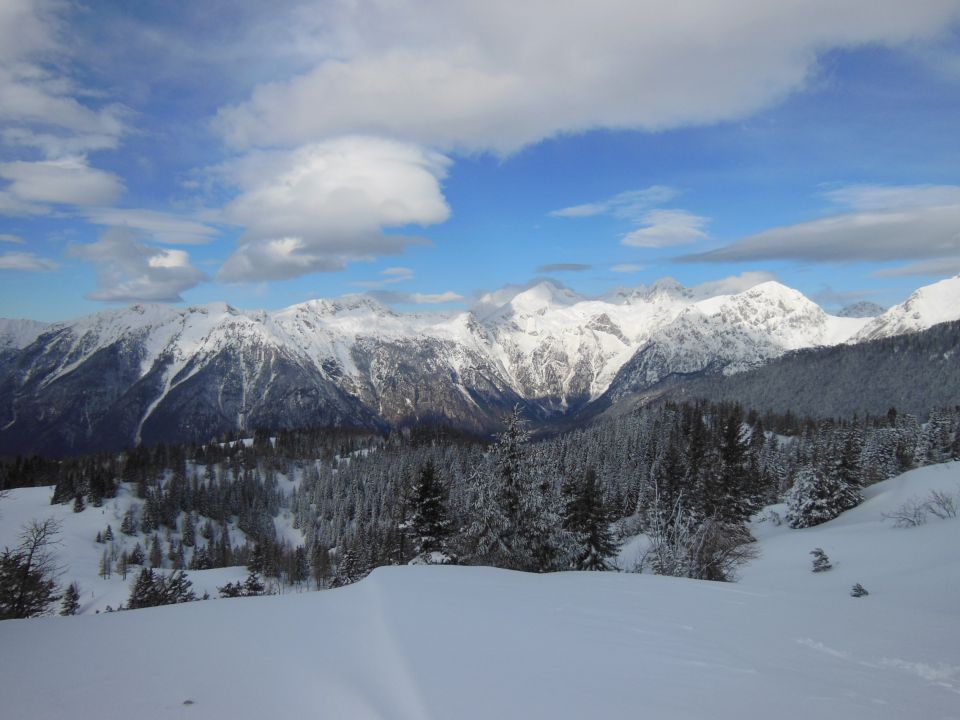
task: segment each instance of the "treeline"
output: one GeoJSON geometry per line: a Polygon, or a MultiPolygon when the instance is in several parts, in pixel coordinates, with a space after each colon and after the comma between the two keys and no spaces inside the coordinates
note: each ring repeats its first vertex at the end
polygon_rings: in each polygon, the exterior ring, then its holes
{"type": "Polygon", "coordinates": [[[126,573],[132,568],[178,570],[243,565],[279,585],[330,587],[355,581],[377,566],[412,562],[481,564],[536,572],[611,568],[619,540],[644,531],[651,543],[639,567],[622,568],[718,580],[733,579],[737,566],[751,555],[748,518],[765,504],[790,496],[792,525],[815,524],[856,502],[862,487],[917,466],[960,457],[960,408],[934,411],[926,424],[897,411],[851,420],[802,420],[792,415],[746,413],[738,404],[671,403],[547,439],[532,440],[518,411],[506,419],[505,430],[491,443],[434,427],[398,432],[388,436],[330,430],[289,431],[211,445],[143,448],[124,454],[57,461],[15,460],[3,465],[5,481],[29,486],[54,479],[53,502],[73,503],[75,510],[109,502],[118,491],[136,494],[119,527],[105,526],[96,538],[103,544],[101,573],[126,573]],[[817,517],[804,516],[805,494],[829,494],[817,517]],[[303,536],[295,543],[274,520],[285,517],[303,536]]]}

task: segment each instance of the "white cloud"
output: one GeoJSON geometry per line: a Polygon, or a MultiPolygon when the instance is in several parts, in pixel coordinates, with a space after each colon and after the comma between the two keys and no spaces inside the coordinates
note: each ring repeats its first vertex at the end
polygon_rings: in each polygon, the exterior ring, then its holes
{"type": "Polygon", "coordinates": [[[624,245],[647,248],[660,248],[692,243],[708,238],[704,230],[709,222],[708,218],[696,215],[683,210],[669,209],[657,209],[645,213],[640,220],[645,225],[625,235],[621,241],[624,245]]]}
{"type": "MultiPolygon", "coordinates": [[[[39,125],[86,137],[85,141],[61,139],[74,146],[72,152],[91,150],[125,133],[124,117],[127,112],[117,104],[93,109],[75,99],[83,93],[63,71],[69,60],[67,46],[71,31],[62,14],[71,9],[69,4],[52,0],[4,0],[0,5],[0,121],[22,125],[39,125]]],[[[13,135],[4,134],[3,141],[49,148],[56,136],[48,132],[35,134],[28,131],[18,134],[15,127],[13,135]]]]}
{"type": "Polygon", "coordinates": [[[490,0],[450,3],[445,0],[361,0],[349,3],[325,3],[310,10],[325,29],[326,53],[312,69],[292,79],[260,85],[245,103],[221,109],[215,126],[236,147],[286,146],[351,133],[382,135],[448,149],[508,153],[549,136],[600,128],[653,130],[734,119],[748,115],[802,88],[817,70],[817,56],[832,49],[874,44],[892,46],[939,37],[960,14],[956,0],[930,0],[921,4],[890,0],[848,0],[840,5],[822,0],[743,0],[686,2],[672,5],[651,0],[530,0],[490,0]]]}
{"type": "Polygon", "coordinates": [[[390,285],[411,280],[413,279],[415,274],[412,268],[398,266],[386,268],[380,271],[381,278],[377,280],[357,281],[350,283],[355,286],[371,289],[377,289],[390,285]]]}
{"type": "Polygon", "coordinates": [[[88,294],[89,299],[105,301],[124,302],[146,301],[151,302],[177,302],[182,300],[181,293],[195,286],[206,279],[206,275],[191,264],[188,254],[182,250],[151,247],[139,241],[135,233],[128,229],[112,228],[104,233],[96,242],[71,246],[70,255],[95,263],[98,267],[98,289],[88,294]]]}
{"type": "Polygon", "coordinates": [[[47,132],[37,132],[24,128],[8,128],[0,131],[0,141],[9,146],[30,147],[38,149],[48,158],[55,158],[65,156],[82,154],[87,152],[117,148],[119,142],[118,135],[96,134],[58,134],[47,132]]]}
{"type": "Polygon", "coordinates": [[[5,233],[0,233],[0,242],[4,242],[18,244],[25,244],[25,240],[22,238],[16,235],[5,233]]]}
{"type": "Polygon", "coordinates": [[[536,268],[536,272],[541,273],[572,272],[583,272],[591,269],[594,265],[583,263],[576,263],[563,262],[559,263],[550,263],[541,265],[536,268]]]}
{"type": "Polygon", "coordinates": [[[769,229],[722,248],[681,258],[685,262],[729,262],[788,259],[822,262],[884,261],[954,257],[960,254],[960,186],[866,186],[856,185],[830,191],[827,196],[835,203],[842,203],[851,211],[799,224],[769,229]]]}
{"type": "Polygon", "coordinates": [[[747,271],[742,273],[702,283],[691,288],[696,296],[704,298],[741,293],[761,283],[778,280],[777,276],[773,273],[762,271],[747,271]]]}
{"type": "Polygon", "coordinates": [[[447,291],[442,293],[432,294],[413,293],[410,297],[411,301],[416,304],[439,304],[453,302],[463,302],[465,298],[461,295],[451,291],[447,291]]]}
{"type": "Polygon", "coordinates": [[[611,271],[619,273],[634,273],[639,272],[645,269],[644,265],[632,263],[624,263],[615,265],[610,268],[611,271]]]}
{"type": "Polygon", "coordinates": [[[908,264],[904,266],[884,269],[874,272],[873,275],[877,277],[931,276],[938,277],[950,277],[960,274],[960,255],[921,262],[908,264]]]}
{"type": "Polygon", "coordinates": [[[859,211],[886,211],[930,207],[960,205],[960,186],[928,185],[905,186],[869,185],[849,185],[825,192],[825,196],[834,204],[859,211]]]}
{"type": "Polygon", "coordinates": [[[568,218],[590,217],[600,215],[611,215],[625,219],[636,220],[651,208],[674,199],[679,193],[676,189],[666,186],[655,185],[644,189],[623,192],[605,200],[567,207],[550,212],[550,216],[568,218]]]}
{"type": "Polygon", "coordinates": [[[89,166],[83,157],[72,157],[54,160],[32,162],[22,161],[0,163],[0,177],[11,182],[5,190],[12,198],[26,204],[35,203],[68,204],[82,206],[108,204],[114,201],[123,192],[123,185],[117,176],[89,166]]]}
{"type": "Polygon", "coordinates": [[[220,270],[219,278],[228,282],[278,280],[315,272],[340,270],[350,261],[400,253],[409,244],[421,241],[407,236],[385,233],[385,229],[442,222],[449,216],[449,208],[443,196],[440,183],[450,162],[443,156],[412,145],[374,138],[348,137],[302,147],[290,152],[256,152],[219,169],[221,174],[240,189],[239,195],[223,209],[225,220],[245,227],[237,249],[220,270]]]}
{"type": "Polygon", "coordinates": [[[0,254],[0,270],[32,271],[49,272],[56,270],[58,266],[55,262],[32,253],[26,252],[9,252],[0,254]]]}
{"type": "Polygon", "coordinates": [[[208,243],[219,234],[217,229],[207,224],[185,217],[144,209],[94,208],[85,213],[88,220],[97,225],[129,228],[149,235],[151,239],[161,243],[191,245],[208,243]]]}

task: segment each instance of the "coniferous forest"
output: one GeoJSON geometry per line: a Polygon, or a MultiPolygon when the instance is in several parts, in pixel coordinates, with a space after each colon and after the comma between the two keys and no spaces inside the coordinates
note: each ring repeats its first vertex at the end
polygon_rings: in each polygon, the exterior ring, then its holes
{"type": "MultiPolygon", "coordinates": [[[[504,419],[504,430],[493,438],[477,438],[445,428],[422,427],[381,435],[341,429],[265,431],[206,445],[140,447],[125,453],[64,459],[18,458],[0,464],[2,488],[54,485],[51,502],[71,505],[75,513],[109,504],[118,493],[136,496],[117,527],[106,525],[95,539],[102,547],[100,574],[131,579],[130,609],[194,599],[186,572],[246,564],[248,581],[220,588],[223,596],[249,595],[286,588],[328,588],[354,583],[378,566],[413,563],[474,564],[537,572],[616,569],[723,581],[735,579],[738,567],[754,555],[747,521],[765,505],[787,501],[786,516],[772,515],[767,520],[800,528],[819,524],[858,504],[862,488],[915,467],[960,457],[960,408],[936,410],[924,424],[892,408],[884,415],[831,421],[747,412],[738,405],[699,403],[653,405],[602,423],[550,437],[532,437],[518,409],[504,419]],[[622,540],[644,533],[650,542],[636,564],[617,568],[616,553],[622,540]],[[299,543],[277,530],[281,516],[305,539],[299,543]]],[[[4,572],[12,577],[19,569],[16,550],[4,554],[4,572]]]]}

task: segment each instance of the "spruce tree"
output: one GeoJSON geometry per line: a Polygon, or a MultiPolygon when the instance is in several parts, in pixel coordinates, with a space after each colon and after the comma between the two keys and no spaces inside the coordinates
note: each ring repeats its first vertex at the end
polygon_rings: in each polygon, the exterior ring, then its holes
{"type": "Polygon", "coordinates": [[[811,551],[809,554],[813,556],[812,565],[812,572],[817,573],[826,571],[832,569],[832,565],[827,555],[823,549],[818,547],[811,551]]]}
{"type": "Polygon", "coordinates": [[[61,603],[60,612],[60,616],[72,616],[76,614],[80,607],[80,597],[79,588],[76,582],[71,582],[65,590],[61,603]]]}
{"type": "Polygon", "coordinates": [[[809,467],[803,467],[798,471],[793,487],[788,495],[787,502],[788,508],[786,518],[791,528],[802,528],[817,525],[837,517],[843,510],[847,501],[848,487],[830,474],[819,472],[809,467]]]}
{"type": "Polygon", "coordinates": [[[447,555],[447,545],[446,540],[450,532],[450,521],[446,507],[446,489],[439,480],[432,460],[429,460],[421,470],[413,492],[413,515],[409,523],[416,555],[423,560],[428,562],[432,561],[435,553],[442,557],[447,555]]]}
{"type": "Polygon", "coordinates": [[[603,506],[602,497],[597,481],[595,470],[591,467],[586,472],[581,484],[568,483],[565,487],[566,502],[564,520],[564,527],[572,534],[575,544],[572,567],[579,570],[608,570],[612,567],[608,560],[617,552],[617,545],[610,530],[610,518],[603,506]]]}

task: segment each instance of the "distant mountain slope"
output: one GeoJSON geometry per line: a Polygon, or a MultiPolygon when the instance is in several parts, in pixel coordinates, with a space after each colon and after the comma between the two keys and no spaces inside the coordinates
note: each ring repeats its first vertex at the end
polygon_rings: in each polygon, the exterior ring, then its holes
{"type": "Polygon", "coordinates": [[[881,414],[893,406],[899,410],[923,416],[933,408],[960,404],[960,322],[948,322],[917,333],[895,336],[858,344],[802,350],[786,355],[754,370],[734,375],[694,378],[665,390],[661,397],[681,399],[703,398],[718,401],[735,401],[759,410],[783,411],[788,409],[799,415],[834,417],[868,413],[881,414]]]}
{"type": "Polygon", "coordinates": [[[894,306],[874,319],[857,334],[853,341],[859,342],[922,330],[940,323],[960,319],[960,275],[923,287],[914,292],[904,303],[894,306]]]}

